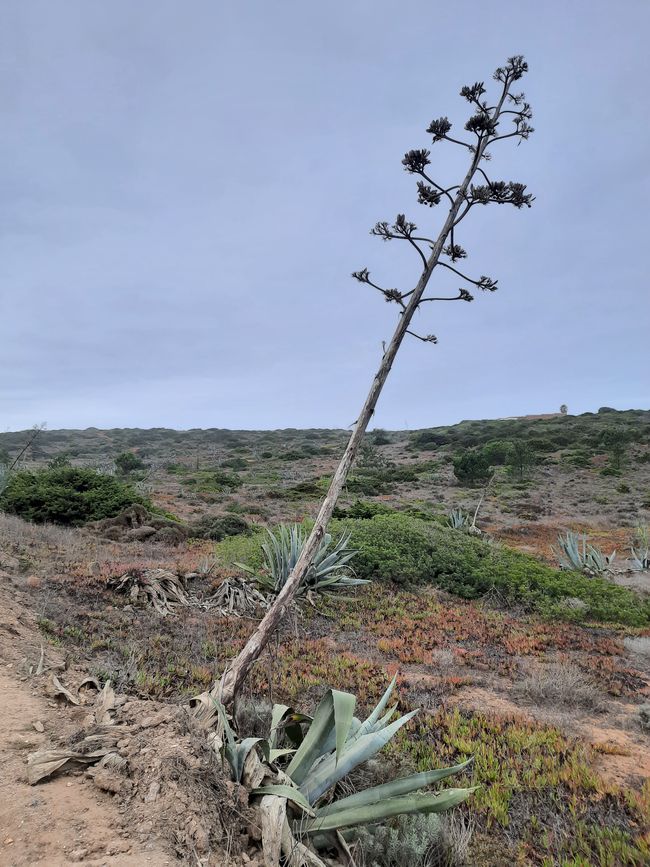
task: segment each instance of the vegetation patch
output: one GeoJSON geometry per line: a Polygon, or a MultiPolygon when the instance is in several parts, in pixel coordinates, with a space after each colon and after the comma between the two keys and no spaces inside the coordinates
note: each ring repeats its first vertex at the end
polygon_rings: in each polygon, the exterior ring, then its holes
{"type": "Polygon", "coordinates": [[[650,605],[635,593],[601,578],[589,578],[574,572],[559,571],[523,553],[489,543],[442,526],[403,514],[375,516],[367,520],[346,519],[332,522],[332,533],[351,532],[351,544],[359,551],[355,561],[355,572],[362,578],[378,578],[406,584],[433,584],[467,599],[478,598],[495,589],[507,603],[521,605],[545,615],[574,620],[596,620],[640,626],[650,623],[650,605]],[[568,601],[578,599],[579,605],[568,601]]]}
{"type": "Polygon", "coordinates": [[[66,525],[80,525],[90,521],[113,517],[135,503],[149,507],[150,503],[129,485],[112,476],[106,475],[89,468],[63,466],[32,471],[24,470],[12,474],[0,497],[0,509],[6,512],[36,523],[48,522],[66,525]]]}

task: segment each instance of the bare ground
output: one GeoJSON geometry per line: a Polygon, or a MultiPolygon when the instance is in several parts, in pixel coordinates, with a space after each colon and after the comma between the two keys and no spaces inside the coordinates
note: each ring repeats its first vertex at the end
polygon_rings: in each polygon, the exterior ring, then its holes
{"type": "MultiPolygon", "coordinates": [[[[56,867],[78,862],[90,865],[108,865],[112,867],[161,866],[172,863],[172,859],[160,841],[154,840],[144,843],[135,840],[113,797],[99,789],[82,773],[60,775],[35,786],[28,784],[26,774],[27,754],[74,729],[80,710],[61,706],[45,692],[46,675],[29,674],[29,669],[37,667],[41,647],[33,613],[21,603],[20,594],[4,572],[0,577],[0,695],[0,776],[4,782],[0,807],[0,866],[7,867],[40,864],[56,867]]],[[[60,668],[64,666],[64,658],[48,645],[48,665],[60,668]]]]}

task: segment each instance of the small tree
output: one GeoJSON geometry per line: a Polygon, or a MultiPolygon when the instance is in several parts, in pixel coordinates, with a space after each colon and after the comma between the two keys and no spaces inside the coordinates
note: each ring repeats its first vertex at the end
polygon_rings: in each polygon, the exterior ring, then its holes
{"type": "Polygon", "coordinates": [[[507,464],[512,474],[519,479],[523,480],[529,475],[537,460],[537,455],[531,445],[524,440],[513,440],[508,451],[507,464]]]}
{"type": "Polygon", "coordinates": [[[630,439],[628,431],[621,427],[612,427],[605,430],[601,437],[601,444],[608,454],[611,467],[616,470],[620,470],[624,461],[630,439]]]}
{"type": "Polygon", "coordinates": [[[116,467],[119,473],[123,475],[128,475],[134,472],[145,468],[145,464],[140,457],[132,452],[125,451],[117,456],[115,460],[116,467]]]}
{"type": "Polygon", "coordinates": [[[517,208],[530,207],[533,198],[523,183],[491,179],[483,165],[492,157],[487,148],[506,139],[526,140],[533,130],[530,123],[532,111],[523,94],[514,91],[514,86],[527,71],[528,67],[522,56],[513,56],[493,73],[498,92],[493,103],[486,97],[487,89],[482,81],[462,88],[461,95],[470,104],[472,113],[464,127],[466,137],[451,136],[452,125],[446,116],[434,119],[427,128],[434,145],[443,142],[462,149],[469,157],[469,165],[459,183],[449,185],[433,178],[429,173],[430,153],[428,149],[408,150],[402,161],[405,171],[417,178],[417,199],[428,210],[445,203],[448,209],[437,237],[423,232],[402,213],[393,220],[377,222],[370,232],[385,241],[403,242],[413,249],[422,270],[414,288],[406,290],[381,286],[365,267],[352,275],[359,283],[377,290],[382,298],[398,308],[398,322],[391,340],[385,347],[380,363],[343,455],[298,561],[276,600],[213,691],[227,705],[232,704],[250,668],[261,653],[293,600],[320,545],[333,512],[398,351],[407,334],[425,343],[436,344],[435,335],[418,333],[411,328],[415,313],[420,312],[431,302],[472,302],[474,290],[494,292],[498,282],[486,276],[470,277],[458,266],[469,255],[457,242],[458,227],[474,207],[495,204],[511,205],[517,208]],[[453,293],[427,295],[426,291],[434,272],[444,274],[462,285],[453,293]],[[501,126],[509,123],[507,131],[501,126]]]}
{"type": "Polygon", "coordinates": [[[491,476],[490,464],[485,454],[482,450],[471,449],[464,452],[456,457],[453,462],[454,474],[460,483],[470,485],[484,484],[491,476]]]}

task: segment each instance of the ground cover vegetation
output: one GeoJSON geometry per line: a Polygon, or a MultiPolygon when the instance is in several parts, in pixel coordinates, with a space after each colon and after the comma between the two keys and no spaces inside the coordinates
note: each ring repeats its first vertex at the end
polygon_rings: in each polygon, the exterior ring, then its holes
{"type": "MultiPolygon", "coordinates": [[[[648,790],[642,785],[647,759],[642,713],[647,701],[650,635],[642,584],[626,585],[626,556],[633,567],[632,547],[643,560],[644,499],[650,489],[646,451],[650,443],[649,413],[615,413],[615,426],[627,421],[632,433],[622,474],[635,495],[621,494],[599,469],[610,461],[597,436],[577,436],[535,468],[525,487],[507,471],[490,486],[477,523],[492,542],[448,527],[448,510],[461,503],[472,515],[482,489],[460,484],[452,469],[456,445],[413,451],[413,434],[390,432],[390,443],[378,447],[397,465],[436,463],[413,482],[397,483],[391,494],[344,496],[331,527],[333,542],[349,531],[354,575],[372,580],[372,591],[358,588],[354,602],[329,597],[300,607],[255,669],[241,709],[254,719],[265,714],[268,698],[309,711],[321,701],[323,684],[355,694],[360,708],[369,712],[396,673],[401,712],[423,708],[384,753],[394,778],[475,758],[454,786],[480,785],[469,805],[456,808],[464,827],[472,828],[465,864],[643,864],[647,859],[648,790]],[[552,550],[558,535],[573,526],[604,551],[618,550],[613,575],[597,578],[562,569],[552,550]],[[568,471],[588,507],[578,520],[563,487],[567,472],[563,453],[585,450],[591,463],[568,471]],[[553,512],[521,519],[516,512],[533,497],[549,501],[553,512]],[[604,490],[608,503],[595,502],[604,490]]],[[[199,451],[201,465],[221,466],[237,448],[247,453],[248,469],[236,468],[243,484],[207,507],[197,491],[191,495],[165,467],[173,462],[196,468],[196,442],[183,454],[178,444],[152,458],[159,435],[140,435],[141,447],[157,465],[148,495],[156,506],[197,526],[201,515],[206,535],[174,547],[149,541],[114,542],[78,527],[30,523],[6,513],[1,519],[0,548],[7,564],[29,582],[45,644],[69,649],[95,675],[138,697],[179,701],[209,688],[215,673],[237,654],[252,629],[252,621],[188,609],[166,618],[109,590],[109,579],[134,570],[165,566],[179,574],[194,573],[194,592],[210,594],[238,572],[234,560],[262,569],[265,530],[306,518],[313,500],[280,500],[265,495],[278,481],[259,481],[277,468],[283,443],[340,442],[340,432],[235,433],[219,446],[209,437],[199,451]]],[[[280,484],[290,487],[332,471],[321,454],[281,463],[280,484]]],[[[42,432],[40,460],[28,461],[29,470],[47,469],[58,450],[69,455],[74,436],[49,441],[50,432],[42,432]]],[[[97,431],[104,452],[91,448],[72,463],[105,467],[118,448],[97,431]]],[[[411,826],[389,821],[387,832],[413,842],[411,826]]],[[[363,786],[387,782],[380,767],[370,765],[363,786]]],[[[601,427],[604,413],[581,418],[580,431],[601,427]]],[[[476,440],[495,438],[478,423],[469,428],[476,440]]],[[[525,420],[532,433],[548,420],[525,420]]],[[[451,835],[445,824],[429,844],[451,835]]],[[[370,855],[379,847],[373,835],[365,844],[370,855]]],[[[456,834],[451,852],[464,846],[462,834],[456,834]]]]}

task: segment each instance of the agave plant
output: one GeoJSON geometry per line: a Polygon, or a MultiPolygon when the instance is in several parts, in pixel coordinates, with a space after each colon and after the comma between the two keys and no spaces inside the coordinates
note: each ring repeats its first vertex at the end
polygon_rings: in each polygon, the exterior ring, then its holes
{"type": "Polygon", "coordinates": [[[455,530],[466,531],[470,525],[470,515],[460,508],[455,508],[450,511],[447,517],[447,522],[449,527],[455,530]]]}
{"type": "Polygon", "coordinates": [[[650,531],[645,527],[637,527],[634,542],[631,547],[632,560],[634,568],[640,571],[646,571],[650,570],[650,531]]]}
{"type": "MultiPolygon", "coordinates": [[[[234,564],[253,575],[258,585],[263,589],[272,593],[277,593],[282,589],[295,565],[305,544],[305,535],[301,526],[295,524],[289,527],[281,525],[276,536],[268,529],[268,539],[262,546],[264,557],[263,571],[259,573],[242,563],[234,564]]],[[[367,580],[354,577],[349,562],[357,552],[349,548],[350,534],[344,534],[332,548],[332,535],[325,534],[309,569],[306,574],[299,592],[333,590],[369,583],[367,580]]]]}
{"type": "Polygon", "coordinates": [[[378,823],[398,815],[439,813],[457,806],[473,792],[474,788],[450,788],[432,792],[422,790],[467,768],[472,759],[451,767],[418,773],[340,798],[336,798],[336,785],[354,769],[380,751],[417,711],[395,718],[396,706],[387,708],[395,685],[395,677],[372,713],[363,722],[354,716],[356,696],[331,689],[327,691],[312,718],[301,716],[285,705],[274,706],[269,737],[236,739],[222,707],[217,707],[224,729],[224,740],[215,744],[231,769],[234,779],[249,788],[251,799],[259,805],[265,863],[276,866],[282,853],[290,864],[307,864],[313,867],[325,867],[317,853],[319,849],[330,848],[345,852],[354,827],[378,823]],[[294,748],[278,749],[277,744],[280,731],[285,733],[294,748]]]}
{"type": "Polygon", "coordinates": [[[581,572],[590,576],[600,576],[612,571],[611,567],[616,555],[615,550],[608,557],[599,548],[587,543],[587,538],[585,534],[579,535],[569,530],[565,535],[560,534],[557,541],[558,547],[553,550],[559,561],[562,568],[581,572]]]}

